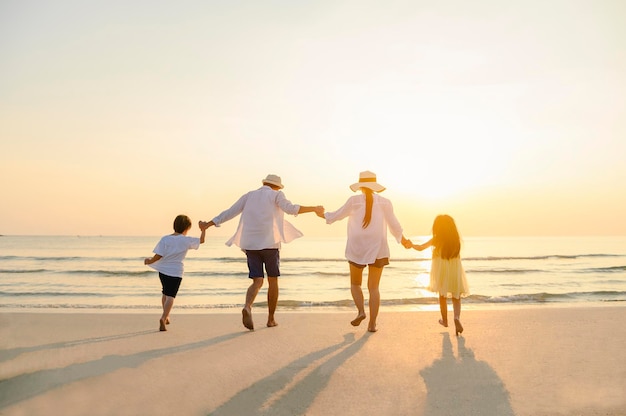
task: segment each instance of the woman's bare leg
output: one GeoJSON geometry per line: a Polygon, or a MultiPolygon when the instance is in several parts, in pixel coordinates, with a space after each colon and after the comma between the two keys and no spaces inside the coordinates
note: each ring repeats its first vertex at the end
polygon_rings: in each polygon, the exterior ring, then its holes
{"type": "Polygon", "coordinates": [[[350,269],[351,293],[356,307],[358,311],[357,317],[350,323],[354,326],[358,326],[361,322],[366,317],[364,309],[364,296],[361,287],[362,283],[362,279],[363,269],[355,266],[349,263],[350,269]]]}
{"type": "Polygon", "coordinates": [[[368,280],[369,302],[370,317],[368,327],[368,331],[372,332],[376,332],[376,323],[380,305],[380,296],[379,285],[383,270],[383,268],[381,267],[368,266],[368,280]]]}

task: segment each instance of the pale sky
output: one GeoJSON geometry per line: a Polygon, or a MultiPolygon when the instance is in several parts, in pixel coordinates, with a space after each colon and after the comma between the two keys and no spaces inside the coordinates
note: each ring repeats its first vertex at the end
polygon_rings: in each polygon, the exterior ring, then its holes
{"type": "MultiPolygon", "coordinates": [[[[46,1],[0,0],[0,235],[162,235],[170,232],[173,218],[181,212],[196,220],[210,220],[244,193],[257,188],[268,173],[280,174],[291,202],[337,210],[352,193],[348,188],[363,170],[374,170],[408,236],[429,234],[434,217],[442,212],[452,215],[464,236],[519,235],[626,235],[626,2],[617,0],[342,1],[236,1],[46,1]]],[[[288,219],[308,236],[345,235],[345,224],[326,225],[312,213],[288,219]]],[[[234,220],[208,235],[230,235],[238,222],[234,220]]]]}

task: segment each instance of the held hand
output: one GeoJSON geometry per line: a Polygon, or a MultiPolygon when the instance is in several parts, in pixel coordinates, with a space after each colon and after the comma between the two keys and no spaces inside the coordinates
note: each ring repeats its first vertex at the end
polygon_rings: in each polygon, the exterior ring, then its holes
{"type": "Polygon", "coordinates": [[[314,211],[318,217],[323,218],[325,218],[324,215],[325,210],[323,206],[316,206],[314,211]]]}
{"type": "Polygon", "coordinates": [[[401,242],[403,246],[407,249],[413,248],[413,244],[411,240],[403,237],[401,242]]]}
{"type": "Polygon", "coordinates": [[[198,225],[201,230],[204,231],[209,228],[209,222],[199,221],[198,225]]]}

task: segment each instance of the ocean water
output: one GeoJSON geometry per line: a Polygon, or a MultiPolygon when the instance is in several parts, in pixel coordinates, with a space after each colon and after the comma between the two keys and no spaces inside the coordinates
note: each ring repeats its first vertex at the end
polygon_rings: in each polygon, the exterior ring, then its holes
{"type": "MultiPolygon", "coordinates": [[[[152,311],[160,309],[160,283],[156,272],[143,264],[143,258],[151,256],[159,237],[59,236],[0,236],[0,311],[152,311]]],[[[596,305],[623,304],[626,300],[626,237],[464,237],[461,255],[472,294],[463,300],[464,309],[536,305],[596,305]]],[[[311,238],[306,236],[283,246],[281,253],[281,267],[279,309],[321,311],[354,309],[349,290],[348,266],[344,256],[345,238],[311,238]]],[[[177,312],[199,312],[234,311],[242,307],[248,283],[245,255],[237,248],[224,246],[225,237],[209,237],[199,250],[190,250],[185,263],[185,276],[174,307],[177,312]]],[[[385,268],[381,282],[382,307],[403,310],[434,310],[438,308],[436,295],[425,289],[428,283],[431,251],[410,251],[391,241],[391,264],[385,268]]],[[[257,297],[256,306],[266,306],[265,286],[257,297]]],[[[428,237],[411,237],[416,242],[424,242],[428,237]]],[[[364,275],[364,290],[367,298],[366,279],[364,275]]]]}

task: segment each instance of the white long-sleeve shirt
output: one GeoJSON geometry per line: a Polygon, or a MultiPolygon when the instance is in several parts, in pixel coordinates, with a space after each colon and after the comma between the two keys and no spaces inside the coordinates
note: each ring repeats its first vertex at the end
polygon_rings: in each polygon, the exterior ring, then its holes
{"type": "Polygon", "coordinates": [[[347,241],[345,255],[348,260],[358,264],[365,265],[374,263],[376,259],[390,257],[390,252],[387,237],[387,229],[396,238],[397,242],[401,242],[403,230],[393,211],[393,207],[391,201],[377,194],[373,194],[372,216],[368,228],[363,228],[362,224],[365,213],[365,195],[361,194],[350,197],[342,207],[333,212],[325,212],[327,225],[348,217],[347,234],[347,241]]]}
{"type": "Polygon", "coordinates": [[[245,194],[229,208],[211,220],[218,226],[240,214],[240,220],[235,234],[225,244],[229,246],[234,244],[245,250],[258,250],[270,248],[280,248],[281,242],[287,243],[304,235],[284,218],[284,214],[297,215],[300,209],[300,205],[292,204],[286,197],[282,191],[273,190],[270,186],[265,185],[260,188],[245,194]]]}

